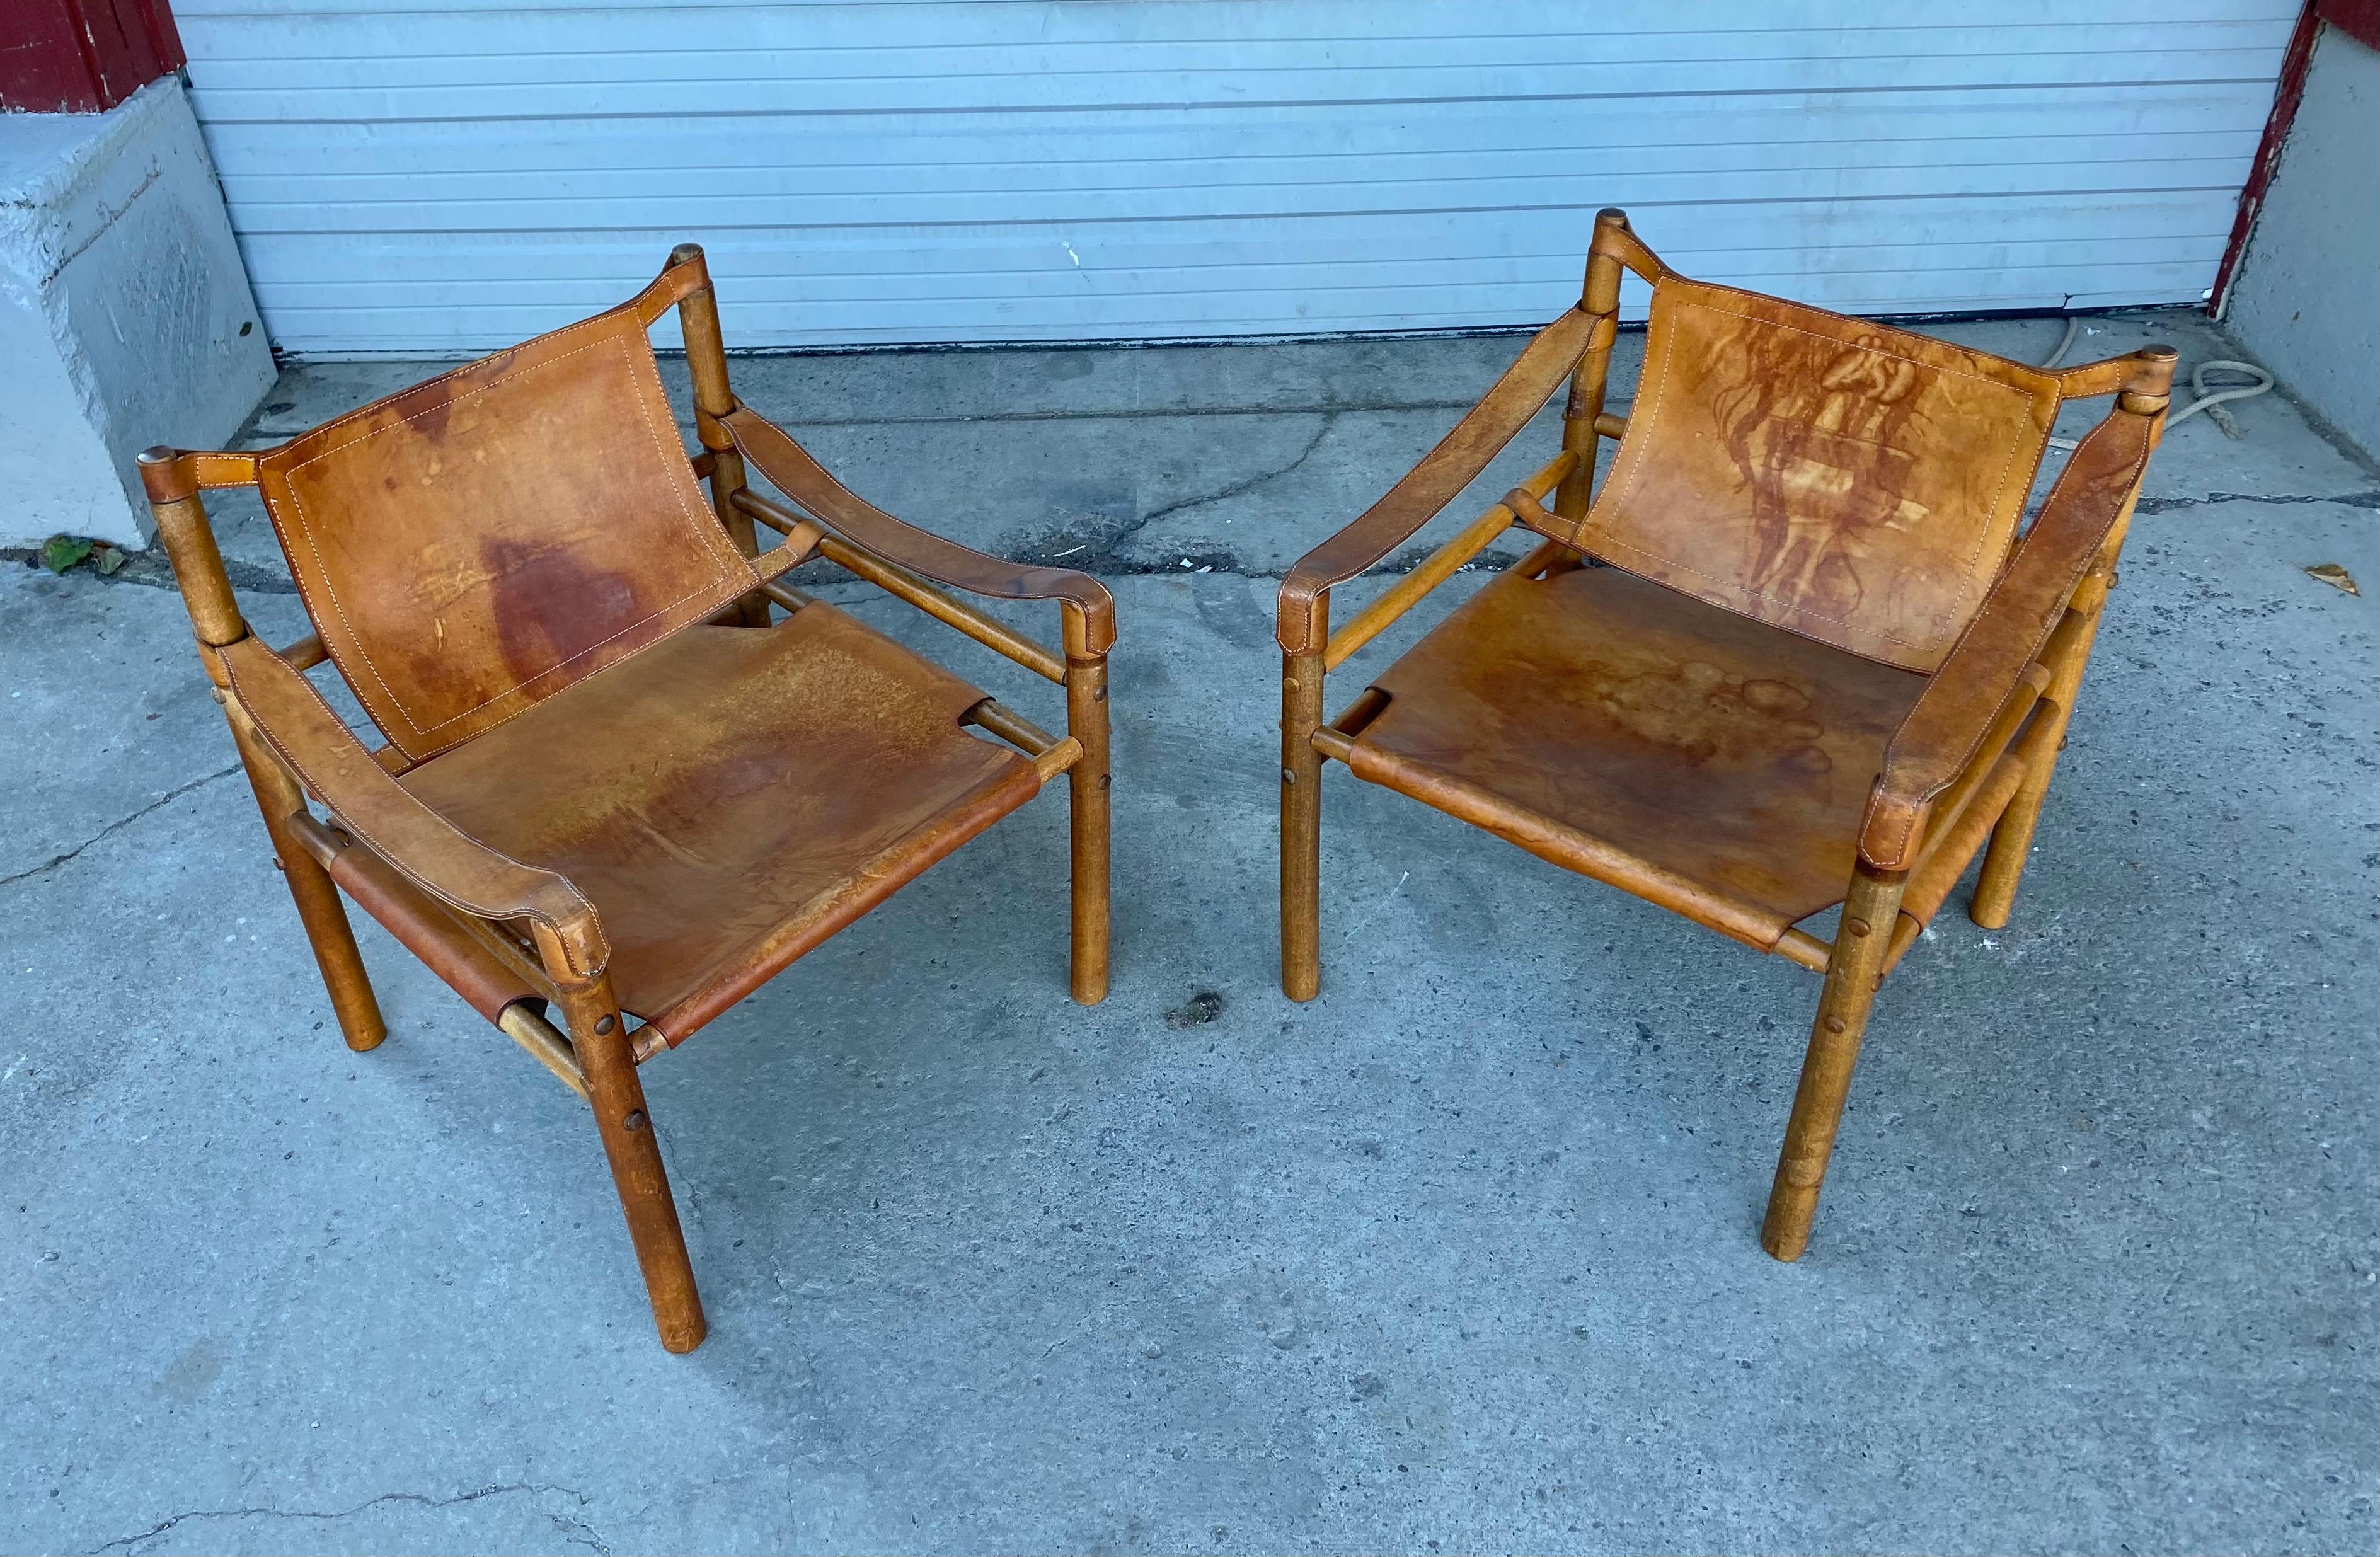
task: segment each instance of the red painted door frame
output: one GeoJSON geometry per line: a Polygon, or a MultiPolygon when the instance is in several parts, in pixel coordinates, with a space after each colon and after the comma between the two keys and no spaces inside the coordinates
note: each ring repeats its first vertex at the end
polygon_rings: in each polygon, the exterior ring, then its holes
{"type": "Polygon", "coordinates": [[[8,42],[0,51],[0,111],[51,113],[100,112],[113,107],[144,85],[181,67],[186,57],[166,0],[0,0],[0,38],[8,42]]]}
{"type": "Polygon", "coordinates": [[[2276,91],[2276,97],[2240,201],[2233,226],[2207,304],[2207,313],[2219,318],[2300,104],[2318,35],[2326,24],[2369,46],[2380,48],[2380,0],[2309,0],[2287,47],[2276,91]]]}

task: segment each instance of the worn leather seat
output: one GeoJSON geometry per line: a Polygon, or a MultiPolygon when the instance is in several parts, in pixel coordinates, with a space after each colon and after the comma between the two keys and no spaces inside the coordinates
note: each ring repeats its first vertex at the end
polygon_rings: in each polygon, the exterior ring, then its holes
{"type": "Polygon", "coordinates": [[[824,602],[813,602],[772,630],[698,625],[557,694],[475,739],[403,774],[400,784],[488,846],[565,876],[591,900],[612,946],[611,976],[622,1006],[677,1042],[1040,790],[1033,764],[961,727],[960,717],[988,695],[824,602]]]}
{"type": "MultiPolygon", "coordinates": [[[[1926,684],[1925,675],[1892,668],[1693,599],[1611,566],[1585,566],[1536,578],[1511,571],[1496,578],[1372,682],[1390,702],[1357,736],[1351,764],[1357,775],[1428,801],[1458,784],[1598,840],[1734,901],[1772,943],[1789,924],[1841,900],[1854,861],[1863,809],[1889,739],[1926,684]]],[[[1510,840],[1529,848],[1533,836],[1511,831],[1510,840]]]]}
{"type": "Polygon", "coordinates": [[[618,307],[449,371],[261,451],[145,451],[141,469],[199,642],[348,1046],[370,1051],[388,1031],[343,907],[342,893],[590,1107],[666,1348],[692,1350],[707,1327],[638,1070],[1064,773],[1069,788],[1071,994],[1086,1004],[1104,998],[1109,957],[1109,592],[1086,574],[991,558],[868,505],[732,393],[715,298],[701,249],[684,244],[651,285],[618,307]],[[1066,734],[1061,737],[783,579],[813,557],[834,563],[1065,689],[1066,734]],[[286,555],[313,631],[277,651],[254,637],[241,614],[199,494],[222,486],[255,489],[286,555]],[[702,451],[685,448],[647,332],[676,308],[702,451]],[[1058,602],[1060,651],[983,614],[942,586],[997,599],[1058,602]],[[332,663],[388,744],[371,750],[305,674],[332,663]],[[786,537],[762,553],[756,524],[786,537]],[[786,501],[754,491],[755,472],[786,501]]]}
{"type": "Polygon", "coordinates": [[[2177,354],[2167,347],[2057,371],[1675,274],[1609,208],[1597,214],[1579,307],[1547,326],[1450,432],[1378,501],[1292,566],[1281,586],[1282,991],[1296,1001],[1321,993],[1322,764],[1328,759],[1557,863],[1826,975],[1762,1234],[1763,1247],[1788,1261],[1803,1254],[1876,990],[1979,855],[1985,859],[1970,915],[1987,929],[2006,922],[2147,462],[2161,432],[2177,354]],[[1338,626],[1329,591],[1378,566],[1476,478],[1567,377],[1560,453],[1338,626]],[[1325,677],[1515,525],[1540,541],[1326,723],[1325,677]],[[1604,410],[1625,272],[1651,286],[1641,369],[1625,417],[1604,410]],[[2117,408],[2074,445],[2028,529],[2019,528],[2063,403],[2108,395],[2117,408]],[[1839,901],[1844,907],[1829,942],[1794,923],[1839,901]],[[1607,436],[1619,444],[1598,487],[1597,448],[1607,436]]]}

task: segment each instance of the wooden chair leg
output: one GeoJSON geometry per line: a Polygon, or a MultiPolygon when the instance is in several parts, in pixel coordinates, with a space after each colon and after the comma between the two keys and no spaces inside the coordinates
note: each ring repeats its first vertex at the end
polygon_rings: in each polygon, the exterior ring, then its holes
{"type": "MultiPolygon", "coordinates": [[[[152,509],[173,565],[175,576],[247,775],[349,1049],[367,1052],[382,1042],[387,1031],[334,882],[288,830],[287,820],[306,806],[299,784],[270,751],[236,700],[227,699],[222,668],[211,651],[249,638],[200,495],[194,486],[178,498],[152,502],[152,509]]],[[[154,447],[139,456],[145,473],[162,466],[185,468],[182,456],[154,447]]]]}
{"type": "Polygon", "coordinates": [[[1805,1250],[1825,1175],[1899,909],[1906,872],[1873,875],[1863,867],[1855,875],[1842,915],[1774,1181],[1762,1233],[1763,1247],[1780,1261],[1797,1260],[1805,1250]]]}
{"type": "Polygon", "coordinates": [[[2059,725],[1995,824],[1969,910],[1970,918],[1982,929],[1998,930],[2007,925],[2030,853],[2038,821],[2065,740],[2065,728],[2090,643],[2087,638],[2077,646],[2071,664],[2057,677],[2044,696],[2055,705],[2050,712],[2059,725]]]}
{"type": "Polygon", "coordinates": [[[1970,918],[1982,929],[1998,930],[2007,925],[2029,855],[2057,755],[2054,748],[2045,753],[2038,769],[2027,777],[1995,825],[1969,911],[1970,918]]]}
{"type": "Polygon", "coordinates": [[[1323,760],[1310,739],[1322,722],[1324,664],[1320,655],[1285,655],[1283,663],[1281,891],[1281,978],[1284,993],[1294,1002],[1311,1001],[1318,994],[1320,977],[1318,937],[1320,784],[1323,760]]]}
{"type": "Polygon", "coordinates": [[[285,881],[307,934],[345,1040],[351,1051],[366,1052],[376,1048],[386,1037],[386,1025],[358,951],[337,886],[312,855],[296,841],[285,821],[304,807],[304,796],[295,782],[235,710],[230,720],[235,741],[285,881]]]}
{"type": "Polygon", "coordinates": [[[2055,703],[2054,714],[2059,726],[1995,824],[1969,910],[1971,919],[1983,929],[1997,930],[2006,926],[2032,849],[2035,831],[2065,739],[2068,712],[2081,678],[2081,659],[2089,652],[2087,639],[2077,650],[2071,675],[2061,675],[2044,696],[2055,703]]]}
{"type": "Polygon", "coordinates": [[[1069,772],[1072,876],[1071,890],[1071,994],[1077,1003],[1089,1006],[1103,1001],[1108,989],[1111,929],[1111,811],[1110,724],[1106,657],[1075,655],[1077,613],[1066,613],[1069,653],[1066,667],[1068,733],[1082,744],[1083,755],[1069,772]]]}
{"type": "Polygon", "coordinates": [[[673,1354],[691,1353],[706,1337],[707,1325],[681,1228],[622,1016],[605,977],[599,975],[590,984],[561,990],[565,1016],[645,1282],[662,1344],[673,1354]]]}
{"type": "Polygon", "coordinates": [[[2078,588],[2073,604],[2089,613],[2089,622],[2042,696],[2058,724],[2034,769],[2029,772],[1995,825],[1968,913],[1973,923],[1993,931],[2006,926],[2032,848],[2035,830],[2066,737],[2066,732],[2102,618],[2102,611],[2125,526],[2119,523],[2091,575],[2078,588]]]}

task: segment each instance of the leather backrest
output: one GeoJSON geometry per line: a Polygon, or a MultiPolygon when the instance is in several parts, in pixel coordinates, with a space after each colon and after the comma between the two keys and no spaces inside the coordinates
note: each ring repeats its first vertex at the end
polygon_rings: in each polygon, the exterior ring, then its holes
{"type": "Polygon", "coordinates": [[[1579,544],[1609,563],[1738,613],[1888,664],[1931,673],[1940,664],[2003,567],[2060,401],[2056,374],[1929,338],[1732,288],[1665,276],[1655,287],[1642,375],[1616,460],[1579,533],[1579,544]]]}
{"type": "Polygon", "coordinates": [[[258,485],[315,628],[349,685],[391,743],[413,762],[452,747],[717,610],[754,587],[755,578],[696,483],[638,312],[630,305],[468,365],[323,425],[259,457],[258,485]]]}

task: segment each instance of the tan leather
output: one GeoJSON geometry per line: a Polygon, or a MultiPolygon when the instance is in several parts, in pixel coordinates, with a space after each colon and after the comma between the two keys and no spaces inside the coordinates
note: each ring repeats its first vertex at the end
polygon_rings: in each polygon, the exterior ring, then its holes
{"type": "Polygon", "coordinates": [[[1629,270],[1649,283],[1658,284],[1673,275],[1669,268],[1625,224],[1624,219],[1619,222],[1597,221],[1593,240],[1595,250],[1610,254],[1629,270]]]}
{"type": "Polygon", "coordinates": [[[1655,287],[1643,372],[1614,466],[1573,541],[1621,567],[1755,618],[1896,666],[1931,672],[1972,618],[2003,563],[2060,402],[2058,375],[1912,334],[1746,292],[1670,276],[1655,287]]]}
{"type": "Polygon", "coordinates": [[[649,328],[692,294],[710,286],[706,257],[698,245],[682,244],[673,250],[659,276],[625,307],[636,313],[641,326],[649,328]]]}
{"type": "Polygon", "coordinates": [[[331,422],[259,456],[258,484],[310,614],[339,671],[393,745],[415,762],[460,744],[746,594],[757,582],[696,484],[634,303],[471,364],[331,422]]]}
{"type": "Polygon", "coordinates": [[[340,896],[343,891],[589,1105],[667,1350],[700,1344],[707,1325],[637,1065],[687,1035],[1065,772],[1069,790],[1071,995],[1087,1005],[1106,995],[1110,944],[1107,663],[1114,616],[1107,590],[1073,571],[1015,567],[905,526],[858,500],[765,421],[738,415],[772,477],[845,535],[760,499],[720,417],[737,413],[701,250],[684,244],[658,280],[619,309],[433,380],[253,456],[148,449],[140,464],[190,619],[348,1047],[366,1052],[388,1034],[340,896]],[[961,680],[775,579],[819,552],[1064,686],[1067,734],[1055,739],[961,680]],[[316,630],[280,657],[253,637],[239,609],[198,490],[253,471],[316,630]],[[677,433],[644,331],[676,305],[708,452],[690,459],[677,433]],[[1059,597],[1063,658],[913,577],[911,569],[1011,598],[1059,597]],[[332,659],[391,744],[369,753],[302,674],[332,659]],[[788,535],[756,572],[755,515],[788,535]],[[1000,733],[1034,755],[978,736],[968,725],[1000,733]]]}
{"type": "Polygon", "coordinates": [[[505,1007],[521,1000],[542,998],[516,972],[463,932],[453,918],[367,847],[355,845],[338,849],[326,867],[341,889],[486,1019],[496,1022],[505,1007]]]}
{"type": "Polygon", "coordinates": [[[1349,765],[1360,776],[1438,805],[1463,785],[1650,867],[1635,873],[1560,846],[1556,833],[1507,821],[1495,829],[1525,848],[1641,893],[1757,946],[1772,946],[1789,925],[1841,899],[1852,870],[1860,816],[1889,736],[1923,690],[1925,679],[1730,613],[1611,567],[1586,566],[1533,579],[1516,571],[1500,575],[1373,682],[1391,701],[1357,736],[1349,765]]]}
{"type": "Polygon", "coordinates": [[[422,891],[457,909],[492,920],[525,919],[547,928],[567,954],[572,973],[588,978],[603,968],[610,954],[592,905],[561,876],[510,857],[472,836],[421,802],[382,768],[301,675],[252,637],[219,650],[237,704],[308,793],[324,802],[342,825],[422,891]]]}
{"type": "Polygon", "coordinates": [[[1085,574],[1070,569],[1019,565],[973,550],[906,523],[851,493],[783,431],[748,408],[738,407],[717,421],[752,468],[839,534],[917,574],[997,599],[1061,599],[1082,610],[1087,623],[1087,644],[1091,653],[1105,653],[1112,645],[1114,634],[1113,600],[1105,587],[1085,574]]]}
{"type": "Polygon", "coordinates": [[[676,1042],[1039,790],[1032,763],[961,728],[959,719],[986,695],[822,602],[770,629],[699,626],[540,703],[516,719],[396,780],[422,803],[504,852],[566,877],[595,904],[613,950],[608,974],[621,1003],[676,1042]]]}
{"type": "Polygon", "coordinates": [[[2128,355],[2059,369],[2056,372],[2062,397],[2066,399],[2093,398],[2116,393],[2131,383],[2140,367],[2141,359],[2128,355]]]}
{"type": "Polygon", "coordinates": [[[157,445],[141,452],[137,463],[148,498],[154,504],[178,503],[203,489],[251,486],[254,482],[260,456],[255,453],[234,451],[184,451],[157,445]]]}
{"type": "Polygon", "coordinates": [[[1371,567],[1436,516],[1469,484],[1544,406],[1587,349],[1599,326],[1608,331],[1610,318],[1572,310],[1534,336],[1512,365],[1435,448],[1364,514],[1302,558],[1285,576],[1279,593],[1278,641],[1287,653],[1319,653],[1322,648],[1313,603],[1326,590],[1371,567]]]}
{"type": "Polygon", "coordinates": [[[1951,651],[1892,740],[1862,829],[1861,853],[1872,866],[1885,870],[1908,867],[1927,805],[1967,770],[1986,733],[2061,619],[2082,577],[2131,505],[2155,442],[2155,418],[2119,410],[2082,438],[1985,607],[1951,651]]]}

